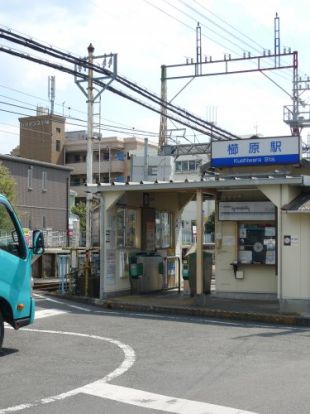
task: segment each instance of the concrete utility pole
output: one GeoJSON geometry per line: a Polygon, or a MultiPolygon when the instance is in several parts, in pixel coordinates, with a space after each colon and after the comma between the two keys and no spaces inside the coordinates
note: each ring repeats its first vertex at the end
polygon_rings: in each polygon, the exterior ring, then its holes
{"type": "MultiPolygon", "coordinates": [[[[93,183],[93,146],[92,144],[94,136],[94,104],[100,97],[101,94],[117,76],[117,54],[106,54],[99,56],[94,56],[95,47],[91,44],[88,47],[88,56],[84,60],[86,64],[85,65],[81,62],[75,65],[76,72],[87,72],[87,79],[81,79],[75,75],[75,82],[87,99],[88,118],[87,131],[87,145],[86,168],[86,184],[89,185],[93,183]],[[105,81],[105,85],[99,89],[97,87],[95,94],[94,81],[98,80],[105,81]],[[96,59],[102,59],[102,63],[99,65],[93,66],[96,59]],[[87,87],[85,88],[81,85],[87,81],[87,87]],[[96,71],[96,75],[94,78],[94,71],[96,71]]],[[[90,271],[90,266],[91,260],[90,251],[92,246],[91,239],[91,221],[92,195],[87,192],[86,199],[86,247],[87,273],[85,279],[85,292],[87,296],[88,284],[88,278],[90,271]]]]}
{"type": "MultiPolygon", "coordinates": [[[[87,101],[88,113],[87,140],[86,172],[86,179],[87,185],[92,184],[93,180],[92,172],[93,170],[92,166],[93,162],[92,140],[93,138],[93,106],[94,102],[93,95],[93,69],[89,66],[88,71],[87,101]]],[[[87,193],[86,204],[86,250],[89,250],[91,247],[91,205],[92,195],[89,193],[87,193]]],[[[93,58],[94,48],[91,43],[88,48],[88,62],[91,66],[93,63],[93,58]]]]}

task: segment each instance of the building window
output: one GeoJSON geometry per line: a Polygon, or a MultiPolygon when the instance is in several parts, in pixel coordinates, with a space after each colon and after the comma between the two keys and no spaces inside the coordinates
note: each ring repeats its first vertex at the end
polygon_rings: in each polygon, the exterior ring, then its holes
{"type": "Polygon", "coordinates": [[[196,169],[196,164],[195,160],[190,160],[189,163],[189,170],[191,171],[195,171],[196,169]]]}
{"type": "Polygon", "coordinates": [[[47,173],[46,171],[42,171],[42,191],[45,192],[47,191],[47,173]]]}
{"type": "Polygon", "coordinates": [[[46,216],[43,216],[43,222],[42,220],[43,228],[44,229],[47,227],[46,222],[46,216]]]}
{"type": "Polygon", "coordinates": [[[56,132],[60,134],[61,133],[61,129],[58,127],[56,127],[56,132]]]}
{"type": "Polygon", "coordinates": [[[181,162],[177,161],[175,165],[175,171],[177,172],[181,172],[182,171],[182,167],[181,162]]]}
{"type": "Polygon", "coordinates": [[[56,140],[56,151],[59,152],[60,152],[61,144],[60,140],[56,140]]]}
{"type": "Polygon", "coordinates": [[[186,160],[182,161],[177,161],[175,164],[175,171],[178,173],[193,172],[198,171],[201,165],[202,161],[200,160],[186,160]]]}
{"type": "Polygon", "coordinates": [[[33,174],[33,167],[31,166],[28,167],[28,171],[27,182],[28,190],[32,190],[32,186],[33,174]]]}

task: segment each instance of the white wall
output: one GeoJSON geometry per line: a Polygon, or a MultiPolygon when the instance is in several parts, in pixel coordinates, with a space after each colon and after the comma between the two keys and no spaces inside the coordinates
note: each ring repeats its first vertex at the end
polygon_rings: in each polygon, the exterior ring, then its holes
{"type": "Polygon", "coordinates": [[[216,282],[216,291],[220,293],[226,292],[233,293],[254,293],[275,294],[277,291],[277,279],[275,273],[275,266],[259,265],[241,265],[239,269],[244,271],[244,279],[236,279],[234,275],[233,268],[230,263],[237,260],[238,255],[237,252],[238,226],[236,222],[226,221],[221,222],[216,222],[216,229],[215,233],[222,236],[216,240],[215,260],[216,282]]]}
{"type": "Polygon", "coordinates": [[[282,239],[282,265],[283,299],[310,299],[310,219],[310,215],[306,213],[284,213],[282,214],[283,226],[283,235],[289,235],[294,237],[290,246],[285,246],[282,239]]]}

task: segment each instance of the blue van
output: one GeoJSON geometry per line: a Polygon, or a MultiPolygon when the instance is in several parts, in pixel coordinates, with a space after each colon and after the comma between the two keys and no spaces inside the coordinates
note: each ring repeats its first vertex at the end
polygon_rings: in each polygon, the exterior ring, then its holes
{"type": "Polygon", "coordinates": [[[35,304],[32,295],[32,285],[31,268],[32,258],[34,254],[42,254],[44,251],[44,243],[42,231],[33,231],[32,249],[28,247],[21,225],[11,205],[5,196],[0,194],[0,350],[3,342],[4,332],[4,322],[8,323],[16,330],[33,322],[35,309],[35,304]]]}

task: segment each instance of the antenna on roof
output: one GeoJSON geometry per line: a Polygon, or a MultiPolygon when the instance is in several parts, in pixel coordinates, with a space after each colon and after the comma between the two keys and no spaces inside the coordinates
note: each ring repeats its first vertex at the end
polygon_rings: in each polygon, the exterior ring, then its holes
{"type": "Polygon", "coordinates": [[[55,93],[55,76],[49,76],[48,79],[48,97],[50,101],[51,105],[50,110],[50,114],[53,114],[54,112],[55,93]]]}

